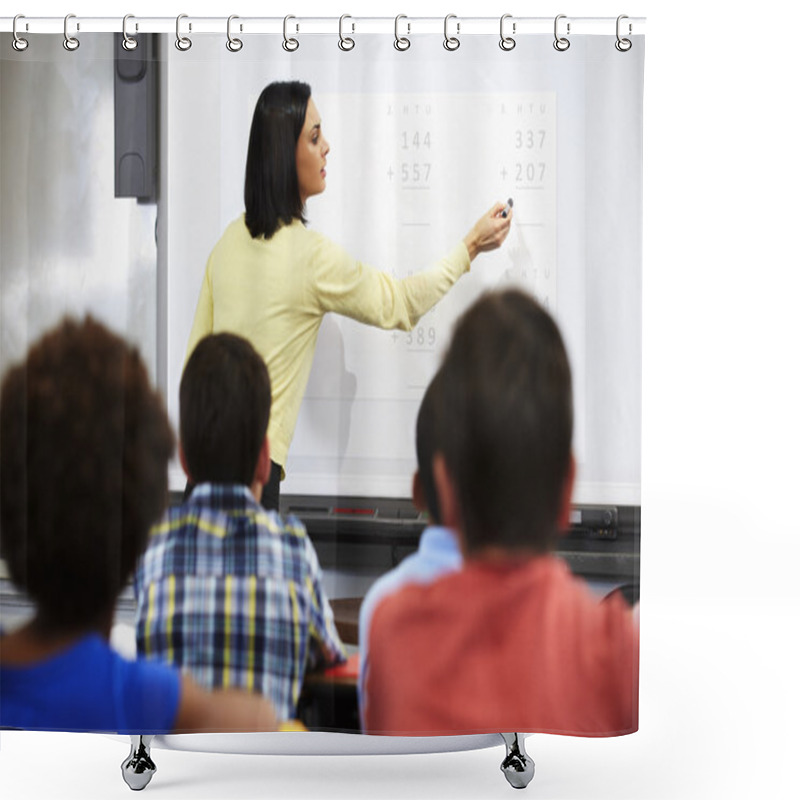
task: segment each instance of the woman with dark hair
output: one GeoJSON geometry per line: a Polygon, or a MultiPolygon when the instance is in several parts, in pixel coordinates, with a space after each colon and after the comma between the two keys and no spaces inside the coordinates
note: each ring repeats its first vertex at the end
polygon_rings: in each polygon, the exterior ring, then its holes
{"type": "Polygon", "coordinates": [[[358,261],[326,237],[305,227],[304,209],[308,198],[324,191],[329,144],[322,133],[320,116],[308,85],[297,81],[272,83],[263,90],[257,102],[251,126],[245,177],[245,213],[230,224],[210,254],[189,340],[188,355],[204,335],[225,330],[248,338],[267,363],[272,384],[273,404],[268,433],[273,460],[270,481],[260,499],[267,508],[278,509],[279,485],[311,367],[319,327],[325,313],[335,312],[373,326],[409,331],[469,268],[477,254],[499,247],[507,236],[512,215],[502,216],[503,204],[497,203],[481,217],[451,252],[432,267],[400,280],[358,261]]]}

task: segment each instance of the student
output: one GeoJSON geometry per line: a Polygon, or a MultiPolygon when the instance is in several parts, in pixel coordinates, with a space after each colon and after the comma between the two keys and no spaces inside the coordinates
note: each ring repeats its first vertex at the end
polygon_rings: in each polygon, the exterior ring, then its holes
{"type": "Polygon", "coordinates": [[[486,294],[459,320],[441,370],[437,440],[440,449],[433,458],[433,473],[442,524],[456,529],[465,561],[463,568],[426,585],[409,585],[382,600],[373,613],[369,645],[370,661],[367,683],[366,731],[409,735],[481,733],[503,731],[543,732],[595,736],[629,733],[638,729],[638,633],[627,605],[619,596],[601,604],[552,552],[560,531],[567,529],[575,468],[571,447],[573,420],[571,378],[567,355],[556,324],[544,308],[520,290],[486,294]]]}
{"type": "Polygon", "coordinates": [[[188,501],[169,510],[163,522],[154,528],[135,577],[137,649],[148,658],[164,659],[190,672],[204,687],[240,686],[269,696],[281,720],[295,718],[298,698],[306,669],[335,664],[346,658],[322,584],[317,554],[301,523],[294,516],[283,520],[275,511],[267,511],[256,502],[270,475],[270,453],[267,432],[271,401],[270,380],[265,363],[247,340],[227,332],[202,338],[186,363],[180,386],[180,459],[193,489],[188,501]]]}
{"type": "Polygon", "coordinates": [[[34,620],[0,637],[0,727],[64,731],[103,731],[134,734],[204,731],[276,730],[276,719],[270,703],[242,692],[207,692],[169,666],[126,660],[112,650],[108,641],[117,598],[146,543],[148,527],[162,514],[167,499],[167,466],[175,443],[161,399],[149,385],[146,369],[136,350],[88,316],[82,323],[67,319],[32,346],[24,362],[11,368],[3,380],[0,399],[0,549],[14,584],[36,604],[34,620]]]}
{"type": "Polygon", "coordinates": [[[453,531],[440,525],[440,517],[433,478],[432,463],[435,448],[437,423],[435,417],[436,396],[440,389],[441,379],[437,372],[426,390],[418,412],[416,430],[416,447],[418,468],[413,477],[412,496],[415,507],[420,511],[428,513],[431,523],[422,532],[417,551],[406,558],[394,569],[380,577],[370,588],[364,597],[359,614],[359,675],[358,679],[359,707],[363,728],[365,719],[365,709],[369,699],[364,690],[369,666],[369,651],[370,629],[374,609],[383,598],[409,583],[429,583],[439,576],[459,568],[463,562],[457,538],[453,531]]]}

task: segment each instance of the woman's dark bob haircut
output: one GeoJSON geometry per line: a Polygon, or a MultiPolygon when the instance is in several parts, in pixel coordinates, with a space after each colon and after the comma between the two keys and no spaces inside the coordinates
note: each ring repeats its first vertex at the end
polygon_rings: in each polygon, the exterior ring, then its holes
{"type": "Polygon", "coordinates": [[[271,83],[262,92],[256,104],[251,126],[247,158],[244,194],[245,208],[245,222],[252,237],[263,236],[268,239],[277,231],[281,224],[289,224],[296,218],[305,223],[296,167],[296,153],[297,143],[303,128],[311,89],[308,84],[297,81],[271,83]]]}

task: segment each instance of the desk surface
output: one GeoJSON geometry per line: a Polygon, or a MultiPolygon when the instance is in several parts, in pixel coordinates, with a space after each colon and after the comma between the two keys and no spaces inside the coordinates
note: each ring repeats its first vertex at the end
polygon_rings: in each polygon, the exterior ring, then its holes
{"type": "Polygon", "coordinates": [[[359,656],[357,653],[352,655],[344,662],[321,671],[311,672],[306,673],[304,679],[304,684],[328,684],[342,686],[354,686],[357,684],[359,665],[359,656]]]}
{"type": "Polygon", "coordinates": [[[360,608],[363,600],[363,597],[351,597],[334,599],[330,601],[334,616],[334,620],[340,637],[345,644],[358,645],[358,628],[360,608]]]}

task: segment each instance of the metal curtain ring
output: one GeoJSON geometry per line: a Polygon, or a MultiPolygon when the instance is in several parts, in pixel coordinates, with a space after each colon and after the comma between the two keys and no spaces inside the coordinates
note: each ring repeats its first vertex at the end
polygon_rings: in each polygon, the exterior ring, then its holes
{"type": "Polygon", "coordinates": [[[287,35],[287,29],[288,21],[296,18],[292,15],[288,15],[284,18],[283,29],[283,36],[284,40],[282,44],[283,49],[288,52],[292,52],[297,50],[299,46],[299,41],[295,38],[289,38],[287,35]]]}
{"type": "MultiPolygon", "coordinates": [[[[559,20],[568,18],[564,14],[560,14],[555,17],[554,26],[554,34],[555,40],[553,45],[556,50],[563,52],[569,49],[571,43],[567,38],[559,35],[559,20]]],[[[570,32],[570,23],[567,21],[566,32],[568,36],[570,32]]]]}
{"type": "MultiPolygon", "coordinates": [[[[448,24],[450,19],[456,19],[456,14],[449,14],[445,17],[444,24],[444,38],[443,47],[449,51],[454,51],[458,49],[460,45],[460,40],[455,36],[451,37],[448,33],[448,24]]],[[[460,23],[457,22],[456,27],[456,33],[460,33],[460,23]]]]}
{"type": "Polygon", "coordinates": [[[28,40],[19,36],[17,29],[18,20],[25,19],[25,15],[19,14],[13,18],[12,30],[13,34],[12,45],[15,50],[19,52],[26,50],[29,44],[28,40]]]}
{"type": "MultiPolygon", "coordinates": [[[[628,15],[621,15],[617,18],[616,25],[616,37],[615,48],[621,52],[626,52],[631,49],[632,43],[630,39],[621,37],[620,31],[621,29],[621,21],[624,19],[628,19],[628,15]]],[[[628,33],[632,33],[632,27],[630,23],[628,25],[628,33]]]]}
{"type": "Polygon", "coordinates": [[[130,19],[134,19],[134,15],[128,14],[123,17],[122,30],[122,39],[121,46],[128,51],[132,51],[136,49],[138,45],[137,39],[128,35],[127,30],[127,21],[130,19]]]}
{"type": "MultiPolygon", "coordinates": [[[[343,23],[345,19],[353,19],[349,14],[343,14],[339,20],[339,40],[338,45],[341,50],[345,51],[349,51],[353,49],[355,45],[355,41],[350,37],[343,37],[343,23]]],[[[352,32],[355,32],[355,24],[352,22],[352,32]]]]}
{"type": "MultiPolygon", "coordinates": [[[[514,38],[505,35],[504,28],[505,20],[512,18],[512,14],[503,14],[500,20],[500,40],[499,45],[502,50],[507,51],[513,50],[516,45],[516,42],[514,38]]],[[[512,22],[512,33],[516,33],[516,24],[512,22]]]]}
{"type": "MultiPolygon", "coordinates": [[[[190,49],[192,45],[192,41],[189,37],[181,35],[180,28],[181,20],[188,18],[188,14],[179,14],[176,19],[176,36],[175,45],[178,50],[184,52],[190,49]]],[[[191,23],[189,23],[189,30],[191,33],[191,23]]]]}
{"type": "MultiPolygon", "coordinates": [[[[77,50],[80,45],[80,41],[75,37],[69,35],[68,28],[68,23],[70,19],[76,18],[76,14],[66,14],[64,21],[64,36],[63,47],[70,52],[77,50]]],[[[79,30],[79,24],[76,24],[76,30],[79,30]]]]}
{"type": "MultiPolygon", "coordinates": [[[[395,17],[394,33],[395,37],[394,46],[398,51],[406,51],[411,45],[410,39],[406,37],[399,37],[399,23],[400,19],[407,19],[406,15],[402,14],[395,17]]],[[[407,33],[410,33],[410,23],[407,23],[407,33]]]]}
{"type": "MultiPolygon", "coordinates": [[[[227,21],[227,37],[226,48],[231,52],[237,52],[243,48],[243,42],[238,38],[231,37],[231,24],[234,19],[239,19],[238,15],[230,15],[227,21]]],[[[240,30],[241,32],[241,25],[240,30]]]]}

